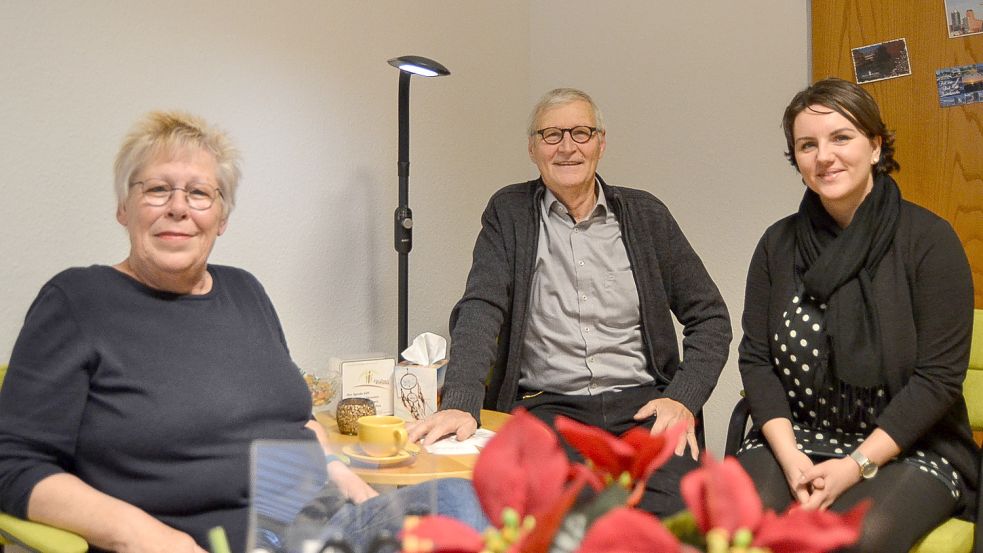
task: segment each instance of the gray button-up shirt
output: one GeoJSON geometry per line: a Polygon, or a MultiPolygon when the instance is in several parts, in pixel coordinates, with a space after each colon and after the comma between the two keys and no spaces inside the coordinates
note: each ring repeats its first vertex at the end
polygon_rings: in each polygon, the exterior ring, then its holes
{"type": "Polygon", "coordinates": [[[595,184],[598,198],[590,217],[577,224],[565,207],[548,189],[543,197],[536,262],[532,282],[527,327],[521,360],[520,386],[528,389],[575,395],[589,395],[652,382],[654,378],[646,369],[637,289],[617,219],[608,207],[601,187],[595,184]]]}

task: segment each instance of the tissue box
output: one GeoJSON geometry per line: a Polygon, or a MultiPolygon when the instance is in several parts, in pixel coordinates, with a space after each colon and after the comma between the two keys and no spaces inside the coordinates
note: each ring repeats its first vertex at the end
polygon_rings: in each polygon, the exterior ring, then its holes
{"type": "Polygon", "coordinates": [[[376,413],[380,415],[393,415],[393,375],[395,364],[394,357],[375,357],[347,358],[342,359],[334,358],[330,361],[330,365],[337,365],[341,376],[341,386],[342,398],[354,397],[371,399],[375,403],[376,413]]]}
{"type": "Polygon", "coordinates": [[[406,420],[419,420],[434,413],[439,406],[447,361],[446,359],[431,365],[424,366],[402,361],[396,366],[393,377],[393,400],[394,414],[406,420]]]}

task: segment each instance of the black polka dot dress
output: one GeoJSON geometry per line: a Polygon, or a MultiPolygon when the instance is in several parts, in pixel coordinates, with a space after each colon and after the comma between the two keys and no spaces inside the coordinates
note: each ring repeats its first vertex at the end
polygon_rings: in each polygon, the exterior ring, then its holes
{"type": "MultiPolygon", "coordinates": [[[[844,457],[854,450],[875,429],[877,416],[890,399],[885,388],[872,390],[875,400],[869,404],[856,400],[857,405],[846,414],[842,403],[849,396],[836,391],[829,385],[823,391],[815,388],[817,366],[828,352],[828,341],[823,322],[826,305],[799,293],[794,296],[783,314],[783,320],[777,332],[771,337],[774,368],[783,385],[792,414],[792,423],[798,449],[815,459],[844,457]]],[[[904,452],[895,460],[911,464],[939,479],[957,499],[961,496],[963,484],[957,472],[947,459],[931,451],[917,449],[904,452]]],[[[766,441],[758,429],[751,429],[739,453],[764,446],[766,441]]]]}

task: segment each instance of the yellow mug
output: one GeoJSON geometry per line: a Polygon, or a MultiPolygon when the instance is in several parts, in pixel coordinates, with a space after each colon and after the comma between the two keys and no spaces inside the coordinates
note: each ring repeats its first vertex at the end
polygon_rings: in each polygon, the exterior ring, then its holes
{"type": "Polygon", "coordinates": [[[360,417],[357,422],[359,443],[360,447],[367,455],[375,457],[391,457],[401,452],[407,443],[407,433],[404,420],[397,416],[373,415],[360,417]]]}

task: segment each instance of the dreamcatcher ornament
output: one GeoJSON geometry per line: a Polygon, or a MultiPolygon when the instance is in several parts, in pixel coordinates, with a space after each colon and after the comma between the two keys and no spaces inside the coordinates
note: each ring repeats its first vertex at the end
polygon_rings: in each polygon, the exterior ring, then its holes
{"type": "Polygon", "coordinates": [[[422,387],[416,374],[410,371],[409,367],[406,367],[403,374],[398,378],[397,394],[401,403],[408,412],[417,420],[421,420],[435,411],[435,406],[428,405],[422,387]]]}

